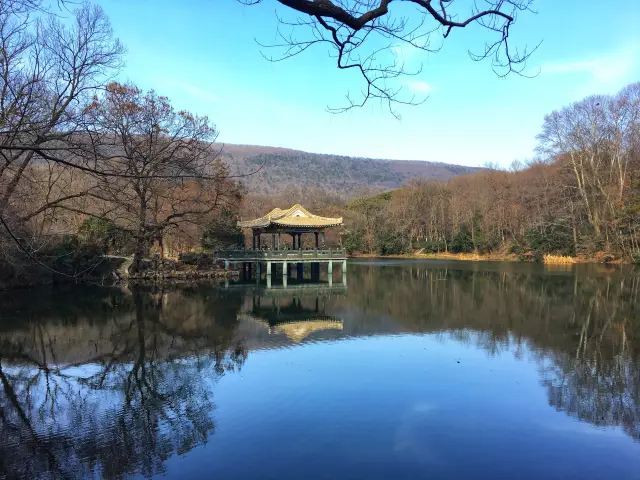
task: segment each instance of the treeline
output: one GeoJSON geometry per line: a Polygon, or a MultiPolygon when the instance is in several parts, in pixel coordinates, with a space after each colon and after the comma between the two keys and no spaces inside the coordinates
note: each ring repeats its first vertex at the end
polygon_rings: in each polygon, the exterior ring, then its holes
{"type": "Polygon", "coordinates": [[[0,285],[26,281],[47,271],[56,277],[79,278],[100,270],[104,253],[133,255],[132,270],[140,269],[144,258],[154,251],[179,250],[199,246],[205,226],[236,210],[244,191],[225,163],[218,158],[220,148],[212,146],[218,131],[209,118],[173,108],[169,99],[152,91],[144,92],[131,83],[123,84],[113,81],[123,63],[125,50],[114,34],[102,8],[86,3],[70,14],[68,10],[34,0],[3,0],[0,5],[0,166],[0,285]]]}
{"type": "Polygon", "coordinates": [[[346,228],[343,245],[350,251],[382,254],[403,253],[421,247],[427,252],[504,252],[539,258],[545,254],[576,256],[605,260],[609,259],[640,260],[640,83],[635,83],[612,96],[592,96],[547,115],[538,138],[538,159],[526,165],[514,164],[510,170],[488,169],[471,175],[454,178],[445,183],[417,180],[398,190],[354,200],[345,205],[346,228]]]}

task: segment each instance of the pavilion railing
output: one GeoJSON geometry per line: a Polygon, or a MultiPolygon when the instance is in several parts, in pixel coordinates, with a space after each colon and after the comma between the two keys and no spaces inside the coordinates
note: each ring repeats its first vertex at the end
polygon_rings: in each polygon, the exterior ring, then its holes
{"type": "Polygon", "coordinates": [[[220,259],[231,260],[255,260],[259,259],[270,260],[305,260],[316,259],[320,260],[341,259],[346,259],[346,249],[329,249],[307,250],[261,250],[239,249],[237,250],[226,250],[216,252],[216,257],[220,259]]]}

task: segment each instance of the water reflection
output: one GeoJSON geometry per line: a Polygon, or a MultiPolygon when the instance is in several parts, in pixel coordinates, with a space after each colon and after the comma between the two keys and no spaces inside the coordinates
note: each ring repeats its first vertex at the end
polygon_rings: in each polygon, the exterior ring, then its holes
{"type": "Polygon", "coordinates": [[[316,331],[318,339],[327,339],[328,331],[343,331],[343,322],[340,318],[327,313],[327,301],[331,295],[344,295],[344,289],[338,288],[329,288],[319,283],[317,286],[309,285],[299,288],[288,288],[277,290],[258,290],[247,295],[244,307],[238,317],[241,322],[255,325],[255,331],[265,327],[270,335],[281,335],[294,343],[298,343],[316,338],[316,331]]]}
{"type": "MultiPolygon", "coordinates": [[[[490,356],[511,355],[536,361],[540,384],[551,407],[594,426],[620,427],[630,438],[640,439],[640,368],[639,360],[640,278],[635,271],[578,269],[549,272],[533,266],[461,264],[370,264],[351,267],[348,287],[304,284],[304,288],[268,289],[263,288],[229,289],[218,286],[157,290],[88,289],[37,293],[38,303],[33,295],[3,297],[0,345],[0,472],[8,478],[81,478],[95,474],[105,478],[124,478],[131,474],[150,476],[165,472],[167,460],[174,455],[186,455],[215,436],[217,383],[222,377],[240,369],[253,351],[282,349],[283,358],[296,361],[300,345],[358,337],[385,336],[391,334],[428,334],[435,339],[475,348],[490,356]]],[[[410,451],[421,431],[401,426],[395,448],[397,456],[410,451]]],[[[398,370],[408,366],[401,359],[379,360],[398,370]]],[[[428,415],[423,404],[410,418],[428,415]]]]}
{"type": "Polygon", "coordinates": [[[393,265],[384,267],[370,265],[352,269],[351,282],[361,287],[349,290],[349,301],[365,307],[361,311],[363,315],[390,315],[409,332],[450,332],[453,337],[464,342],[471,341],[491,354],[512,350],[518,354],[526,349],[537,353],[542,383],[546,388],[550,405],[580,419],[599,426],[620,426],[635,439],[640,439],[640,276],[637,271],[599,266],[582,266],[572,271],[562,270],[563,275],[553,275],[537,266],[503,265],[495,272],[495,266],[482,269],[482,264],[461,265],[456,264],[443,268],[417,264],[410,267],[393,265]],[[477,337],[470,335],[471,331],[479,333],[477,337]]]}
{"type": "Polygon", "coordinates": [[[71,312],[61,302],[59,311],[35,320],[28,305],[23,314],[32,321],[21,323],[14,319],[15,329],[4,334],[0,348],[1,412],[1,470],[7,478],[84,478],[95,474],[102,478],[122,478],[134,472],[150,476],[163,472],[163,462],[174,453],[183,454],[207,440],[216,425],[211,414],[214,408],[212,384],[227,371],[239,369],[246,358],[246,351],[234,336],[236,306],[217,292],[200,291],[196,297],[190,292],[146,292],[135,290],[126,293],[111,291],[94,304],[71,312]]]}

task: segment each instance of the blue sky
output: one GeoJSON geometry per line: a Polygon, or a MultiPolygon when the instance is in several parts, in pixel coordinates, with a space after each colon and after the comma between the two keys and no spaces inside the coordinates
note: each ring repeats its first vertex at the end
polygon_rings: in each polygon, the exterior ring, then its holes
{"type": "Polygon", "coordinates": [[[219,142],[280,146],[313,152],[382,158],[428,160],[473,165],[495,162],[507,167],[515,159],[524,160],[532,157],[536,136],[546,113],[592,93],[614,93],[628,83],[640,80],[640,1],[620,0],[612,8],[594,0],[536,0],[537,15],[522,15],[513,31],[514,46],[532,45],[544,41],[529,63],[529,73],[541,72],[533,79],[511,76],[499,79],[492,71],[490,63],[470,61],[466,50],[482,46],[487,34],[478,27],[455,31],[436,55],[404,48],[399,52],[408,68],[423,66],[420,76],[406,79],[404,85],[420,94],[428,93],[428,99],[420,106],[398,108],[402,120],[396,120],[378,101],[340,115],[326,112],[326,106],[340,106],[347,91],[358,92],[363,82],[357,75],[338,70],[323,45],[300,56],[274,65],[263,58],[256,39],[265,44],[277,42],[275,10],[288,13],[273,0],[249,8],[234,0],[101,0],[117,35],[129,49],[122,78],[169,97],[176,107],[207,115],[219,126],[219,142]]]}

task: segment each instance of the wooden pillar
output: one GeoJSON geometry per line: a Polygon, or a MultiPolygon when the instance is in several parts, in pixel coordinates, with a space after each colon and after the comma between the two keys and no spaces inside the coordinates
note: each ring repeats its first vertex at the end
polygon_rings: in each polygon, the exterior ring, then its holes
{"type": "Polygon", "coordinates": [[[258,233],[257,246],[259,251],[261,248],[261,233],[258,233]]]}
{"type": "Polygon", "coordinates": [[[318,249],[319,247],[319,232],[314,232],[315,236],[315,248],[318,249]]]}
{"type": "Polygon", "coordinates": [[[256,250],[256,234],[254,230],[253,233],[253,250],[256,250]]]}
{"type": "Polygon", "coordinates": [[[295,250],[296,248],[296,234],[294,233],[290,233],[290,234],[292,238],[292,250],[295,250]]]}
{"type": "Polygon", "coordinates": [[[326,246],[326,233],[323,229],[322,234],[322,247],[325,248],[326,246]]]}
{"type": "Polygon", "coordinates": [[[281,246],[281,234],[282,233],[278,232],[278,238],[277,245],[277,249],[280,250],[281,246]]]}
{"type": "Polygon", "coordinates": [[[274,250],[275,250],[275,233],[272,233],[272,238],[271,249],[274,250]]]}
{"type": "Polygon", "coordinates": [[[302,233],[298,233],[298,249],[301,250],[302,248],[302,233]]]}

